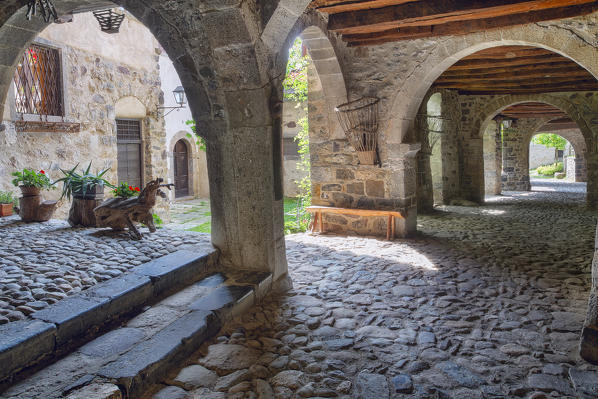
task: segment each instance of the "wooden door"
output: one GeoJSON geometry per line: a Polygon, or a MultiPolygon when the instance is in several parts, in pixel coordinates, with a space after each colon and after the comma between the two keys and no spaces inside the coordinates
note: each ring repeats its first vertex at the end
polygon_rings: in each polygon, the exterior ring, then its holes
{"type": "Polygon", "coordinates": [[[187,145],[185,144],[184,140],[180,140],[175,144],[174,151],[174,171],[175,193],[175,197],[189,196],[189,157],[187,145]]]}
{"type": "Polygon", "coordinates": [[[126,182],[129,186],[143,188],[142,176],[141,135],[140,121],[135,120],[117,119],[117,156],[118,166],[117,171],[118,179],[118,183],[126,182]]]}

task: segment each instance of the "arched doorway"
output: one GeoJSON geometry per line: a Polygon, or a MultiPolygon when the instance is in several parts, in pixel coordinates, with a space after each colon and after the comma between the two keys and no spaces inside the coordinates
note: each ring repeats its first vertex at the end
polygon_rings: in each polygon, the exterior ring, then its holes
{"type": "Polygon", "coordinates": [[[175,198],[187,197],[190,193],[189,184],[191,173],[192,173],[189,167],[189,150],[183,138],[175,143],[173,154],[174,169],[175,198]]]}

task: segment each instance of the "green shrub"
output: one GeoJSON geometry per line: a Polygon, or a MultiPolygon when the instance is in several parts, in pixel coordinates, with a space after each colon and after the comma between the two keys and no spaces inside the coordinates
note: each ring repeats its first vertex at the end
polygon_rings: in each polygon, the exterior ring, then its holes
{"type": "Polygon", "coordinates": [[[566,178],[566,174],[562,173],[564,174],[560,174],[555,177],[558,179],[564,179],[566,178]]]}
{"type": "Polygon", "coordinates": [[[558,172],[562,172],[564,169],[563,163],[562,162],[558,162],[553,164],[538,167],[537,170],[538,174],[546,176],[554,176],[554,174],[558,172]]]}
{"type": "Polygon", "coordinates": [[[6,191],[0,191],[0,204],[13,204],[14,206],[18,206],[18,198],[14,196],[12,192],[6,191]]]}

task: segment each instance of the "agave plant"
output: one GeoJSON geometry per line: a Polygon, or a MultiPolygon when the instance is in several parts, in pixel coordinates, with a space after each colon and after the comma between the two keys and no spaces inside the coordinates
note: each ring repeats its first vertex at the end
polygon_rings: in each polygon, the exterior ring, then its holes
{"type": "Polygon", "coordinates": [[[81,170],[81,173],[77,173],[76,168],[80,165],[78,164],[70,170],[61,170],[65,176],[55,181],[54,183],[62,182],[63,184],[61,199],[66,197],[70,200],[73,193],[77,194],[81,194],[84,196],[96,186],[106,186],[114,189],[114,186],[102,177],[111,168],[107,168],[95,174],[91,173],[91,161],[85,170],[81,170]]]}

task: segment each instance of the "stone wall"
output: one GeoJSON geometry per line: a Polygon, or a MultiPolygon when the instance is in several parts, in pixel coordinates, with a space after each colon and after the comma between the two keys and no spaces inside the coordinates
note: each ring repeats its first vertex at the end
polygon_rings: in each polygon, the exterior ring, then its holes
{"type": "MultiPolygon", "coordinates": [[[[14,106],[13,86],[9,90],[9,95],[4,112],[4,128],[0,133],[0,189],[17,192],[10,182],[12,172],[23,168],[44,169],[53,180],[62,177],[61,169],[71,168],[77,164],[83,167],[92,162],[92,169],[111,168],[106,177],[114,184],[117,180],[116,117],[129,117],[125,105],[124,114],[117,115],[116,104],[120,99],[131,98],[140,103],[145,112],[142,118],[137,114],[142,123],[143,181],[147,182],[156,177],[167,177],[167,171],[163,120],[155,117],[154,113],[161,100],[160,78],[158,71],[158,61],[155,50],[141,55],[132,50],[136,57],[108,58],[111,54],[102,49],[102,34],[97,27],[97,21],[86,14],[76,15],[75,22],[61,25],[54,24],[41,33],[37,42],[59,48],[62,56],[63,88],[65,103],[65,121],[80,123],[80,132],[73,133],[61,132],[16,132],[14,121],[18,118],[14,106]],[[68,38],[86,36],[93,38],[88,41],[98,46],[95,53],[88,45],[83,49],[71,46],[68,38]],[[68,41],[59,43],[59,39],[68,41]]],[[[127,23],[123,25],[119,43],[124,48],[119,51],[111,50],[115,57],[127,53],[126,47],[135,47],[142,38],[144,44],[156,43],[149,30],[128,16],[127,23]]],[[[70,203],[64,199],[54,216],[61,218],[66,217],[70,203]]],[[[167,219],[168,203],[158,199],[157,211],[163,219],[167,219]]],[[[60,189],[43,193],[46,199],[59,199],[60,189]]],[[[82,41],[73,40],[75,45],[82,41]]]]}

